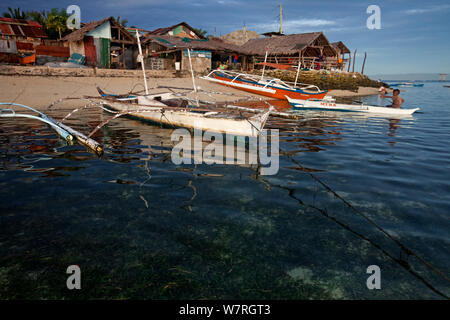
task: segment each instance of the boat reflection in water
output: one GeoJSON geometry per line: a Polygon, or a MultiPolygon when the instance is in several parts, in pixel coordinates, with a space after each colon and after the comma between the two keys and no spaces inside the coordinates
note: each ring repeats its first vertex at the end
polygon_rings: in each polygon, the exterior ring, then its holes
{"type": "MultiPolygon", "coordinates": [[[[303,111],[297,113],[299,119],[289,119],[270,117],[265,126],[269,133],[274,129],[279,130],[280,157],[293,155],[303,152],[318,152],[326,150],[327,146],[337,145],[343,138],[341,134],[342,126],[348,123],[366,124],[372,122],[384,123],[389,120],[388,136],[393,138],[403,121],[414,120],[413,116],[404,116],[394,119],[378,118],[372,114],[328,111],[303,111]]],[[[2,120],[2,169],[16,169],[41,171],[47,174],[64,174],[79,167],[56,167],[46,168],[41,161],[39,168],[24,159],[35,158],[41,155],[52,157],[61,157],[78,161],[95,159],[97,157],[78,145],[65,146],[49,128],[30,120],[23,121],[20,132],[13,120],[2,120]]],[[[181,140],[174,141],[172,136],[175,129],[152,125],[136,120],[125,118],[117,118],[96,133],[93,137],[105,147],[103,159],[123,163],[144,160],[172,161],[172,150],[181,140]]],[[[205,151],[210,151],[212,142],[221,145],[223,165],[233,165],[261,170],[261,163],[253,159],[260,160],[258,154],[254,155],[256,149],[250,142],[249,138],[237,137],[232,145],[224,141],[214,141],[214,138],[202,139],[202,144],[194,143],[194,136],[192,136],[191,164],[210,163],[204,157],[205,151]]],[[[90,121],[85,122],[69,118],[68,124],[81,131],[88,132],[101,122],[109,118],[109,114],[98,109],[85,110],[78,116],[90,121]]],[[[270,103],[279,111],[287,112],[290,106],[287,101],[271,100],[270,103]]],[[[267,108],[267,104],[259,100],[242,102],[239,106],[267,108]]],[[[52,111],[55,118],[61,118],[68,113],[66,109],[52,111]]],[[[316,171],[317,168],[305,166],[299,170],[316,171]]],[[[269,135],[268,149],[272,148],[269,135]]],[[[392,140],[388,143],[393,146],[396,140],[392,140]]]]}

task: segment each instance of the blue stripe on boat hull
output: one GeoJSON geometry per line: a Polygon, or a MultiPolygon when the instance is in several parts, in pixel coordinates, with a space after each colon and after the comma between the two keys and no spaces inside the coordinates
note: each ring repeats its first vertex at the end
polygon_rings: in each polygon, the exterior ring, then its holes
{"type": "MultiPolygon", "coordinates": [[[[276,89],[299,93],[310,95],[321,95],[324,93],[328,92],[328,90],[321,91],[316,93],[311,93],[304,91],[300,89],[294,89],[294,90],[287,88],[282,88],[268,85],[268,86],[265,87],[276,89]]],[[[235,79],[243,82],[252,84],[262,87],[264,86],[254,81],[245,80],[240,78],[235,79]]],[[[218,74],[218,76],[232,80],[235,78],[228,76],[224,74],[218,74]]]]}
{"type": "Polygon", "coordinates": [[[316,107],[304,107],[300,105],[296,105],[292,104],[292,109],[296,111],[305,110],[313,110],[326,111],[330,111],[349,112],[364,112],[364,110],[352,110],[346,109],[334,108],[316,107]]]}

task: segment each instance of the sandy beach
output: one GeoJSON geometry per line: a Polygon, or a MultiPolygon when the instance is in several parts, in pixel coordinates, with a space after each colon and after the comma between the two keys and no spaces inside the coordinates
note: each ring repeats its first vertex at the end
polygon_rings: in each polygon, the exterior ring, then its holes
{"type": "MultiPolygon", "coordinates": [[[[106,92],[117,93],[127,93],[131,91],[139,91],[144,90],[143,81],[142,77],[74,77],[18,76],[8,76],[2,75],[0,78],[0,101],[21,103],[39,108],[44,108],[56,100],[69,97],[97,96],[96,86],[98,86],[106,92]]],[[[229,102],[251,97],[258,99],[263,97],[242,91],[212,83],[202,79],[196,78],[196,85],[202,90],[208,91],[208,93],[200,92],[199,99],[210,101],[229,102]],[[225,94],[215,94],[210,92],[221,92],[225,94]]],[[[166,86],[182,88],[193,88],[191,78],[153,78],[148,80],[148,84],[151,93],[155,93],[167,91],[165,88],[158,88],[158,86],[166,86]]],[[[337,97],[350,97],[377,94],[378,88],[360,87],[358,92],[354,92],[345,90],[332,90],[329,95],[337,97]]],[[[193,97],[194,93],[189,95],[193,97]]]]}

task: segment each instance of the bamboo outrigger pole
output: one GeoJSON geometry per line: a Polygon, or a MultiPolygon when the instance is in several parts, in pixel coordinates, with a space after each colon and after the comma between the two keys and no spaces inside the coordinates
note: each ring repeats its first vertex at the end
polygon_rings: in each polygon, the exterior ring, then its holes
{"type": "Polygon", "coordinates": [[[194,92],[197,92],[197,88],[196,87],[194,74],[191,58],[190,50],[188,47],[187,52],[188,50],[188,55],[190,66],[191,75],[194,89],[194,92]]]}
{"type": "Polygon", "coordinates": [[[198,93],[195,81],[194,73],[192,63],[190,51],[191,49],[188,48],[187,51],[188,51],[188,55],[190,66],[191,73],[193,85],[194,91],[196,95],[196,99],[197,107],[199,107],[199,104],[198,93]]]}
{"type": "Polygon", "coordinates": [[[22,117],[29,118],[41,121],[49,125],[63,138],[71,144],[75,138],[81,143],[94,151],[99,155],[103,153],[103,147],[98,143],[94,140],[84,135],[76,130],[57,121],[37,110],[31,107],[21,104],[11,102],[9,103],[0,103],[0,105],[9,105],[18,107],[22,107],[31,111],[35,112],[40,116],[35,116],[27,114],[21,114],[17,113],[12,109],[0,109],[0,117],[22,117]]]}
{"type": "Polygon", "coordinates": [[[268,52],[267,48],[266,50],[264,62],[263,69],[260,81],[262,81],[264,76],[265,69],[265,65],[267,60],[268,52]]]}
{"type": "Polygon", "coordinates": [[[25,108],[38,114],[39,117],[31,115],[25,114],[20,114],[16,113],[13,109],[0,109],[0,117],[24,117],[33,119],[41,121],[51,126],[58,134],[60,136],[67,141],[71,142],[74,138],[68,131],[61,127],[59,123],[41,112],[31,107],[25,105],[12,102],[3,103],[3,101],[0,105],[7,105],[25,108]]]}
{"type": "Polygon", "coordinates": [[[146,95],[148,95],[149,94],[148,89],[146,77],[145,70],[144,62],[140,40],[140,36],[138,32],[138,30],[136,30],[136,35],[138,44],[139,54],[137,61],[141,63],[141,65],[143,73],[144,80],[144,84],[146,95]]]}
{"type": "Polygon", "coordinates": [[[299,73],[301,64],[301,53],[299,53],[299,59],[298,63],[296,76],[294,86],[294,90],[295,88],[296,87],[299,73]]]}

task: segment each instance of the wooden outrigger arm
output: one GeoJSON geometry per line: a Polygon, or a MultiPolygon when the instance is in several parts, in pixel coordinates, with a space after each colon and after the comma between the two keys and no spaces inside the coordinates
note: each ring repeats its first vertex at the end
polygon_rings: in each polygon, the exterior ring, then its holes
{"type": "Polygon", "coordinates": [[[5,103],[0,103],[0,105],[7,105],[21,107],[36,112],[40,116],[36,116],[27,114],[16,113],[13,109],[0,109],[0,117],[21,117],[33,119],[43,122],[51,126],[58,134],[60,136],[66,141],[71,142],[74,140],[73,136],[66,130],[59,126],[57,122],[51,118],[47,116],[41,112],[31,107],[21,104],[10,102],[5,103]]]}
{"type": "Polygon", "coordinates": [[[4,109],[0,109],[0,117],[21,117],[33,119],[43,122],[47,124],[53,128],[62,138],[70,143],[72,143],[75,137],[80,143],[91,149],[98,154],[102,154],[103,150],[103,147],[93,139],[87,137],[83,134],[70,127],[63,124],[57,121],[37,110],[31,107],[21,104],[10,102],[0,103],[0,105],[6,105],[20,107],[24,108],[37,113],[39,116],[32,115],[28,114],[16,113],[12,108],[4,109]]]}

